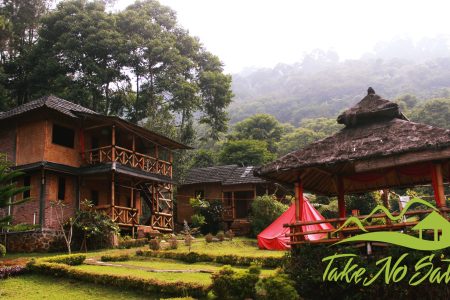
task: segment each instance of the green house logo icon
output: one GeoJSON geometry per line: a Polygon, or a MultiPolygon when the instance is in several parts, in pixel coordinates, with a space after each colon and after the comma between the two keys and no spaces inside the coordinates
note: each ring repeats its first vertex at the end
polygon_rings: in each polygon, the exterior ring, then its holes
{"type": "Polygon", "coordinates": [[[354,217],[349,217],[346,221],[336,232],[340,231],[348,225],[352,223],[357,225],[364,233],[350,237],[336,243],[339,244],[353,242],[381,242],[388,243],[416,250],[431,251],[438,250],[450,247],[450,222],[442,216],[434,206],[423,200],[416,198],[409,202],[407,206],[402,210],[398,216],[393,216],[383,205],[378,205],[363,221],[368,219],[381,210],[386,214],[386,217],[393,221],[398,221],[402,219],[412,204],[420,204],[429,207],[433,210],[422,220],[411,229],[412,232],[407,233],[394,231],[367,232],[360,220],[354,217]],[[425,235],[424,233],[433,233],[425,235]]]}

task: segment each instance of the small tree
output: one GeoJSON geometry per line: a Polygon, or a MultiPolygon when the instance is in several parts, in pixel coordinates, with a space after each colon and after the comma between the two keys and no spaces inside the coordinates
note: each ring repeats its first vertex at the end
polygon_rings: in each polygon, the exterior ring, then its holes
{"type": "MultiPolygon", "coordinates": [[[[27,187],[18,187],[15,181],[23,175],[23,173],[15,170],[11,170],[11,164],[7,160],[5,155],[0,153],[0,209],[5,208],[12,205],[17,205],[25,202],[31,199],[27,198],[17,201],[13,201],[14,196],[22,193],[30,189],[27,187]]],[[[0,229],[8,225],[8,223],[12,220],[11,216],[7,216],[0,219],[0,229]]]]}
{"type": "Polygon", "coordinates": [[[265,195],[256,198],[252,205],[252,210],[251,219],[252,231],[255,236],[263,230],[281,215],[285,211],[288,209],[288,206],[281,203],[277,199],[274,195],[265,195]]]}
{"type": "Polygon", "coordinates": [[[71,254],[71,246],[73,234],[73,228],[78,216],[72,217],[67,218],[65,215],[65,211],[66,205],[63,201],[59,200],[57,201],[51,201],[50,204],[55,210],[56,219],[59,227],[59,230],[63,236],[67,247],[68,254],[71,254]]]}
{"type": "Polygon", "coordinates": [[[190,228],[186,220],[184,220],[184,226],[183,231],[180,232],[184,235],[184,237],[185,245],[188,246],[189,253],[191,250],[191,246],[193,238],[193,235],[197,233],[199,229],[197,228],[190,228]]]}
{"type": "Polygon", "coordinates": [[[94,209],[94,206],[92,202],[86,199],[81,204],[81,208],[76,214],[74,226],[75,229],[82,234],[83,237],[80,250],[87,251],[87,244],[88,240],[96,238],[102,238],[106,236],[110,236],[112,234],[116,234],[119,232],[119,228],[117,224],[112,221],[107,215],[98,211],[94,209]]]}

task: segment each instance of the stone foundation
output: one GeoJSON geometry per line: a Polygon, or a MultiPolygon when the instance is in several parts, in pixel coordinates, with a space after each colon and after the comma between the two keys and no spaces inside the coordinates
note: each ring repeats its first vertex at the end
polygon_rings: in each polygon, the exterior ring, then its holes
{"type": "Polygon", "coordinates": [[[12,232],[4,233],[0,234],[0,243],[5,244],[8,253],[21,252],[41,252],[64,251],[66,250],[64,239],[61,233],[57,231],[49,229],[45,229],[43,230],[38,230],[19,232],[12,232]]]}

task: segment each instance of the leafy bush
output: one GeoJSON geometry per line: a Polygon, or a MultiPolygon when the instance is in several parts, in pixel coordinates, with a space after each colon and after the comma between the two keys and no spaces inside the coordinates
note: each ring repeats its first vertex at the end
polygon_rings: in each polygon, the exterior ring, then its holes
{"type": "Polygon", "coordinates": [[[44,259],[45,262],[49,262],[53,263],[64,264],[72,266],[81,265],[84,261],[86,258],[86,256],[81,254],[72,254],[70,255],[64,255],[58,256],[51,258],[44,259]]]}
{"type": "Polygon", "coordinates": [[[284,212],[288,209],[288,206],[281,203],[277,199],[274,195],[265,195],[263,196],[258,196],[252,203],[252,211],[250,219],[252,228],[252,233],[255,237],[258,234],[268,226],[280,216],[284,212]]]}
{"type": "Polygon", "coordinates": [[[255,266],[251,266],[248,271],[242,274],[241,273],[237,273],[229,266],[224,266],[221,270],[217,272],[212,275],[212,283],[211,288],[216,297],[220,299],[241,299],[254,298],[256,293],[255,286],[259,279],[260,272],[260,268],[255,266]]]}
{"type": "Polygon", "coordinates": [[[224,241],[225,239],[225,235],[223,231],[219,231],[216,236],[219,241],[224,241]]]}
{"type": "Polygon", "coordinates": [[[162,249],[161,248],[160,244],[160,240],[157,238],[153,238],[155,239],[151,239],[149,243],[149,248],[155,251],[158,250],[162,249]]]}
{"type": "Polygon", "coordinates": [[[154,279],[147,279],[130,276],[125,276],[110,274],[97,274],[63,265],[64,264],[47,263],[37,260],[36,262],[27,264],[27,268],[31,271],[40,274],[52,276],[69,278],[86,282],[94,282],[97,284],[108,286],[114,286],[122,289],[139,290],[149,294],[156,294],[171,297],[185,297],[186,295],[197,298],[203,298],[207,295],[208,287],[196,283],[176,282],[164,282],[154,279]]]}
{"type": "Polygon", "coordinates": [[[101,256],[101,261],[106,262],[124,261],[126,261],[130,260],[130,256],[126,254],[122,254],[124,255],[107,255],[101,256]]]}
{"type": "MultiPolygon", "coordinates": [[[[215,233],[219,230],[220,223],[222,222],[223,206],[221,200],[213,200],[211,201],[203,200],[198,197],[190,199],[190,203],[195,213],[192,217],[199,218],[194,215],[201,216],[204,222],[205,223],[201,225],[200,229],[203,234],[206,234],[210,232],[215,233]]],[[[194,220],[192,220],[194,228],[194,220]]],[[[198,220],[195,221],[198,223],[198,220]]]]}
{"type": "Polygon", "coordinates": [[[225,237],[229,239],[231,241],[232,241],[235,235],[233,231],[231,229],[225,232],[225,237]]]}
{"type": "Polygon", "coordinates": [[[4,257],[6,254],[6,247],[4,245],[0,244],[0,257],[4,257]]]}
{"type": "Polygon", "coordinates": [[[204,216],[199,214],[195,214],[191,216],[191,219],[192,227],[198,228],[206,224],[206,221],[204,216]]]}
{"type": "Polygon", "coordinates": [[[213,235],[209,233],[205,236],[205,240],[207,243],[211,243],[213,240],[213,235]]]}
{"type": "Polygon", "coordinates": [[[38,224],[32,224],[20,223],[20,224],[5,226],[10,232],[20,232],[34,230],[40,228],[40,225],[38,224]]]}
{"type": "Polygon", "coordinates": [[[177,236],[173,236],[168,240],[169,244],[169,249],[170,249],[174,250],[178,248],[178,241],[176,237],[177,236]]]}
{"type": "Polygon", "coordinates": [[[119,240],[119,248],[124,248],[128,249],[134,247],[140,247],[144,246],[148,243],[148,239],[146,238],[135,239],[129,238],[124,238],[121,240],[119,240]]]}
{"type": "Polygon", "coordinates": [[[256,291],[256,298],[262,300],[285,299],[296,300],[300,299],[298,294],[294,287],[294,283],[286,274],[278,273],[276,275],[263,278],[259,279],[255,287],[256,291]]]}
{"type": "Polygon", "coordinates": [[[18,275],[24,273],[26,270],[26,268],[22,266],[3,266],[1,267],[0,268],[0,279],[4,279],[8,278],[12,276],[18,275]]]}

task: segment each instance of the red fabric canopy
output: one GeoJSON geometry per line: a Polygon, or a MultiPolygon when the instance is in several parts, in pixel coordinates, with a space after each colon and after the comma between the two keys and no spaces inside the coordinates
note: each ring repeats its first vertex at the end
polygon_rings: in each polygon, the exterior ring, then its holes
{"type": "MultiPolygon", "coordinates": [[[[291,231],[288,227],[283,227],[284,224],[295,223],[295,205],[293,204],[278,218],[257,236],[259,249],[278,250],[285,250],[291,247],[288,245],[289,237],[284,236],[291,231]]],[[[324,218],[309,202],[305,197],[303,202],[302,221],[309,221],[324,220],[324,218]]],[[[303,226],[303,230],[311,231],[313,230],[330,229],[334,228],[330,223],[323,223],[321,224],[303,226]]],[[[325,237],[327,234],[314,234],[305,236],[305,239],[310,240],[317,240],[325,237]]]]}

